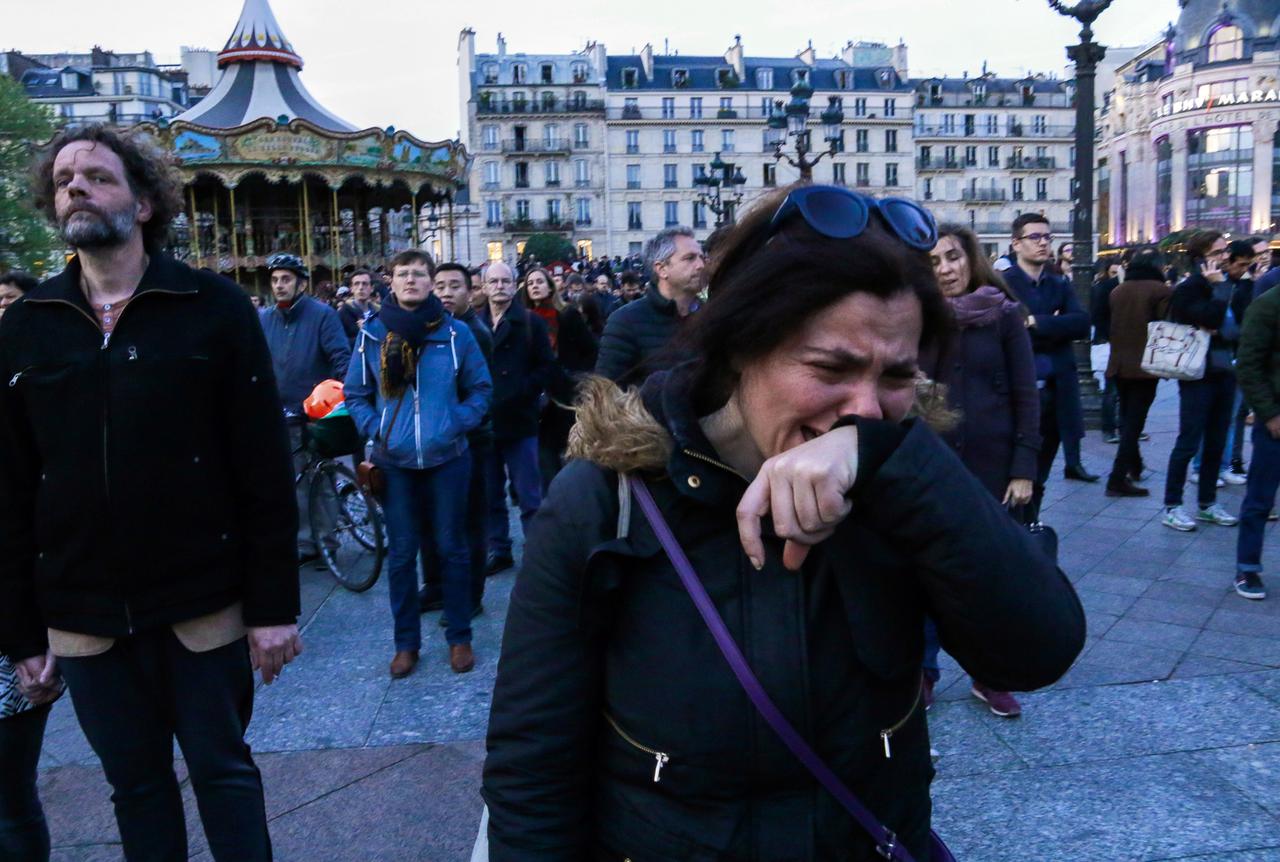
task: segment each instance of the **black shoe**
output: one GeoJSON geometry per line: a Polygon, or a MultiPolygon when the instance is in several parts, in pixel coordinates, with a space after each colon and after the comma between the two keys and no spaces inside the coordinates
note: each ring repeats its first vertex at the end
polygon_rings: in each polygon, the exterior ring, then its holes
{"type": "Polygon", "coordinates": [[[305,552],[299,551],[298,553],[299,565],[305,565],[309,563],[313,563],[321,559],[320,554],[316,551],[305,552]]]}
{"type": "Polygon", "coordinates": [[[1126,477],[1118,483],[1110,479],[1106,486],[1105,495],[1109,497],[1145,497],[1149,496],[1149,490],[1136,485],[1126,477]]]}
{"type": "Polygon", "coordinates": [[[1150,434],[1144,432],[1139,435],[1139,441],[1143,442],[1147,442],[1151,440],[1150,434]]]}
{"type": "Polygon", "coordinates": [[[491,576],[507,570],[514,566],[514,561],[510,554],[490,554],[487,562],[486,573],[491,576]]]}
{"type": "Polygon", "coordinates": [[[1267,595],[1264,584],[1258,573],[1254,572],[1237,572],[1234,583],[1235,591],[1244,598],[1254,600],[1264,600],[1267,595]]]}
{"type": "Polygon", "coordinates": [[[1098,475],[1089,473],[1081,463],[1077,465],[1068,465],[1064,470],[1064,479],[1091,483],[1096,483],[1102,478],[1098,475]]]}
{"type": "MultiPolygon", "coordinates": [[[[474,607],[471,619],[474,619],[480,615],[484,610],[483,605],[478,604],[474,607]]],[[[442,614],[439,621],[439,627],[443,628],[447,628],[449,624],[448,619],[446,614],[442,614]]]]}
{"type": "Polygon", "coordinates": [[[1104,434],[1104,441],[1109,444],[1118,444],[1120,441],[1120,437],[1118,433],[1112,432],[1113,433],[1104,434]]]}
{"type": "Polygon", "coordinates": [[[443,597],[442,592],[438,589],[428,587],[424,587],[418,593],[420,613],[434,612],[443,609],[443,597]]]}

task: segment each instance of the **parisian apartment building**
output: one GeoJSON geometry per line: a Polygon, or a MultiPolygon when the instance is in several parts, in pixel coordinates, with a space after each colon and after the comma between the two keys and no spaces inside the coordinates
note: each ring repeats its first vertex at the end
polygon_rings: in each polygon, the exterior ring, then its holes
{"type": "Polygon", "coordinates": [[[464,29],[459,40],[459,77],[463,140],[474,157],[470,198],[478,212],[472,244],[490,259],[516,260],[530,234],[548,231],[564,235],[589,256],[638,253],[647,238],[668,226],[687,225],[702,239],[755,198],[800,178],[795,166],[775,156],[767,124],[771,112],[788,104],[798,81],[810,89],[810,141],[813,150],[835,149],[812,169],[813,181],[845,185],[878,196],[900,195],[926,201],[940,221],[958,222],[976,229],[991,252],[1007,244],[1010,222],[1023,211],[1042,212],[1063,232],[1069,231],[1075,97],[1069,83],[1042,74],[1014,80],[987,73],[949,78],[912,79],[906,46],[849,41],[837,57],[819,58],[811,45],[792,57],[751,57],[738,36],[722,56],[692,56],[645,47],[637,54],[611,54],[598,42],[570,55],[512,52],[499,34],[495,53],[477,53],[475,32],[464,29]],[[709,174],[734,180],[722,183],[718,208],[702,179],[709,174]],[[839,125],[823,127],[823,115],[838,109],[839,125]]]}

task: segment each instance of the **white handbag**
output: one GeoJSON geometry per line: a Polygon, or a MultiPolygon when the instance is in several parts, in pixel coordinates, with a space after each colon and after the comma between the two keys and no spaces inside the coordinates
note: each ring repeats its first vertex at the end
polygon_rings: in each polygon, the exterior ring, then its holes
{"type": "Polygon", "coordinates": [[[1211,337],[1208,332],[1192,325],[1174,323],[1167,321],[1153,321],[1148,324],[1148,337],[1142,356],[1141,367],[1143,371],[1159,378],[1190,381],[1203,379],[1205,373],[1211,337]]]}
{"type": "Polygon", "coordinates": [[[472,862],[487,862],[489,856],[488,837],[488,830],[489,814],[487,804],[483,809],[480,823],[476,840],[473,846],[472,854],[470,858],[472,862]]]}

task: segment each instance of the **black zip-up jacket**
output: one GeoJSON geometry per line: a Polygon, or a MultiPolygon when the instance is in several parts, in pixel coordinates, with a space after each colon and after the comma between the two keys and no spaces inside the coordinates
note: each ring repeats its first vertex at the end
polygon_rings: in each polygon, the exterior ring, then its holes
{"type": "Polygon", "coordinates": [[[676,301],[665,298],[652,283],[641,298],[613,312],[607,320],[600,342],[595,372],[616,382],[629,383],[641,380],[650,367],[646,365],[673,340],[681,324],[676,301]]]}
{"type": "Polygon", "coordinates": [[[540,317],[531,313],[519,302],[513,302],[504,314],[496,329],[492,330],[492,316],[487,304],[477,313],[481,321],[492,333],[492,358],[490,366],[494,389],[491,411],[493,433],[495,441],[510,441],[537,436],[541,397],[552,380],[556,360],[552,352],[546,324],[540,317]]]}
{"type": "Polygon", "coordinates": [[[800,574],[782,569],[780,542],[770,536],[764,571],[756,571],[741,550],[734,512],[747,483],[720,461],[698,426],[679,372],[651,376],[642,393],[651,422],[624,406],[596,413],[588,396],[576,432],[594,460],[574,460],[559,474],[533,523],[506,625],[490,722],[482,792],[490,810],[490,862],[862,862],[881,860],[870,840],[776,737],[738,684],[637,505],[620,525],[617,469],[642,471],[672,529],[762,685],[787,718],[917,859],[926,859],[933,769],[920,693],[925,612],[936,620],[943,645],[972,675],[1001,690],[1028,690],[1048,685],[1066,671],[1083,646],[1086,621],[1070,582],[937,436],[919,420],[900,424],[859,420],[859,466],[852,512],[833,537],[812,551],[800,574]]]}
{"type": "Polygon", "coordinates": [[[267,346],[253,308],[237,284],[157,254],[107,342],[81,289],[78,260],[8,310],[0,323],[0,619],[0,650],[19,660],[45,651],[48,628],[112,637],[195,618],[242,600],[247,626],[294,623],[299,610],[296,541],[298,521],[288,440],[267,346]]]}
{"type": "Polygon", "coordinates": [[[1246,279],[1234,284],[1228,280],[1213,284],[1200,272],[1194,272],[1175,287],[1169,306],[1169,319],[1175,323],[1188,324],[1215,331],[1210,340],[1211,361],[1209,371],[1232,371],[1231,367],[1212,362],[1213,353],[1234,357],[1237,340],[1228,340],[1220,333],[1229,304],[1237,323],[1241,328],[1253,293],[1253,282],[1246,279]]]}

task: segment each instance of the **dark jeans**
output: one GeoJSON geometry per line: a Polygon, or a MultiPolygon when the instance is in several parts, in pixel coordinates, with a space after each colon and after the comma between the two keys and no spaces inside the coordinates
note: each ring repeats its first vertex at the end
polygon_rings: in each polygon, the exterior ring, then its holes
{"type": "Polygon", "coordinates": [[[940,650],[940,643],[935,623],[931,616],[926,616],[924,630],[924,657],[922,666],[924,677],[936,684],[940,679],[941,675],[938,657],[940,650]]]}
{"type": "Polygon", "coordinates": [[[1123,483],[1126,476],[1139,477],[1144,467],[1140,449],[1140,436],[1143,432],[1149,411],[1156,395],[1158,380],[1110,378],[1108,388],[1117,391],[1120,411],[1120,441],[1109,479],[1109,484],[1118,485],[1123,483]]]}
{"type": "Polygon", "coordinates": [[[50,857],[50,836],[37,791],[37,769],[45,729],[51,706],[43,706],[0,720],[0,859],[22,862],[46,862],[50,857]]]}
{"type": "MultiPolygon", "coordinates": [[[[465,528],[471,579],[471,596],[474,608],[482,603],[485,587],[487,562],[486,555],[488,505],[487,500],[487,478],[483,466],[486,462],[491,448],[489,443],[479,443],[472,441],[469,447],[472,459],[472,467],[468,485],[465,528]]],[[[441,573],[444,569],[444,563],[437,553],[434,535],[429,531],[424,531],[421,543],[423,581],[428,590],[438,595],[443,596],[441,573]]]]}
{"type": "Polygon", "coordinates": [[[384,468],[386,487],[383,504],[388,536],[388,579],[396,650],[419,650],[422,645],[417,563],[424,533],[430,532],[439,568],[448,623],[445,640],[451,645],[471,642],[471,576],[465,526],[467,502],[466,495],[471,469],[470,452],[433,468],[420,470],[388,466],[384,468]]]}
{"type": "Polygon", "coordinates": [[[542,501],[542,486],[539,465],[537,436],[514,440],[497,440],[488,461],[488,501],[489,509],[488,526],[489,552],[495,555],[510,556],[511,545],[506,489],[506,481],[509,476],[520,511],[521,524],[526,536],[531,521],[542,501]]]}
{"type": "Polygon", "coordinates": [[[1101,395],[1101,429],[1104,436],[1109,437],[1120,432],[1123,420],[1120,412],[1118,379],[1104,377],[1101,395]]]}
{"type": "Polygon", "coordinates": [[[1040,391],[1040,431],[1042,438],[1042,443],[1037,460],[1037,473],[1033,488],[1033,494],[1029,513],[1032,521],[1038,520],[1045,487],[1051,472],[1060,444],[1063,449],[1067,467],[1081,465],[1080,439],[1072,437],[1063,437],[1060,432],[1056,399],[1056,388],[1050,379],[1040,391]]]}
{"type": "Polygon", "coordinates": [[[1209,370],[1201,381],[1179,381],[1179,433],[1170,456],[1165,494],[1165,507],[1182,505],[1188,466],[1203,440],[1204,446],[1200,473],[1198,502],[1202,509],[1216,502],[1216,489],[1227,433],[1231,420],[1236,388],[1236,377],[1231,371],[1209,370]]]}
{"type": "Polygon", "coordinates": [[[185,648],[168,626],[117,640],[110,650],[98,656],[60,659],[78,720],[113,789],[112,797],[126,860],[130,862],[184,862],[187,858],[187,838],[182,797],[173,769],[173,742],[175,735],[184,756],[212,857],[219,862],[263,862],[272,858],[260,774],[243,739],[252,714],[253,680],[246,638],[215,650],[195,654],[185,648]]]}
{"type": "Polygon", "coordinates": [[[1264,539],[1264,531],[1269,514],[1275,504],[1277,490],[1280,486],[1280,441],[1272,438],[1264,423],[1256,420],[1253,429],[1253,447],[1247,482],[1245,499],[1241,509],[1237,551],[1237,570],[1243,572],[1263,572],[1261,562],[1264,539]]]}

